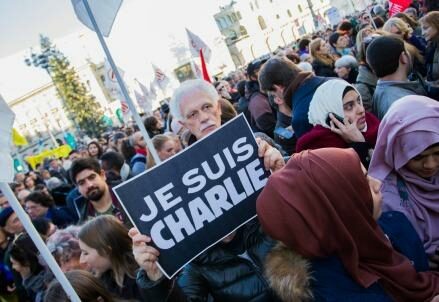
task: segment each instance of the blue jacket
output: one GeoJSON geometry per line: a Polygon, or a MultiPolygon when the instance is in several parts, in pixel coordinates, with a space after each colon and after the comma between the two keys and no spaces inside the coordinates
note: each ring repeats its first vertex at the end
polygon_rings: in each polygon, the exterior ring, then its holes
{"type": "Polygon", "coordinates": [[[75,220],[71,215],[68,209],[64,207],[52,207],[48,209],[48,210],[45,217],[46,218],[50,220],[59,228],[64,228],[70,225],[75,223],[75,220]]]}
{"type": "Polygon", "coordinates": [[[292,108],[292,127],[295,133],[297,139],[310,130],[313,126],[309,123],[308,119],[308,115],[310,103],[317,88],[326,81],[331,78],[327,78],[315,76],[307,80],[296,90],[292,96],[290,107],[292,108]]]}

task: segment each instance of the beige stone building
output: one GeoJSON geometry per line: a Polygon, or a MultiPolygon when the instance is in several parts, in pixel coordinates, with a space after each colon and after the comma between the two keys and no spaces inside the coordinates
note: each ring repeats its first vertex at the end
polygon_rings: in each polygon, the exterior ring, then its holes
{"type": "Polygon", "coordinates": [[[236,0],[227,5],[220,7],[220,11],[214,15],[215,20],[219,29],[224,37],[230,53],[236,67],[243,66],[252,60],[275,50],[279,47],[285,46],[298,39],[302,36],[313,32],[315,30],[310,5],[316,16],[323,22],[325,13],[330,7],[329,0],[300,0],[296,1],[278,0],[236,0]]]}
{"type": "MultiPolygon", "coordinates": [[[[74,131],[75,128],[63,107],[63,100],[57,96],[56,89],[53,83],[50,82],[31,91],[20,97],[10,101],[9,105],[16,115],[14,127],[31,142],[35,142],[43,140],[50,144],[48,140],[51,136],[54,138],[62,138],[65,131],[74,131]]],[[[104,85],[103,80],[104,68],[102,63],[97,65],[89,63],[77,69],[77,71],[80,81],[85,84],[90,93],[95,96],[102,109],[108,116],[112,116],[112,101],[104,85]]]]}

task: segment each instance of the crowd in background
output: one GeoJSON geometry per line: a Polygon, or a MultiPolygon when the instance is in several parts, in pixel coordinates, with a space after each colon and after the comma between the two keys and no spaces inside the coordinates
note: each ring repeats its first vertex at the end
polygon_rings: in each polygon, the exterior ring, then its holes
{"type": "MultiPolygon", "coordinates": [[[[190,80],[179,86],[169,103],[165,102],[149,116],[144,116],[144,125],[161,161],[172,157],[240,113],[244,114],[258,141],[260,155],[273,173],[257,201],[258,216],[200,255],[171,280],[166,279],[157,266],[158,252],[151,244],[151,238],[135,229],[111,188],[157,165],[135,123],[112,130],[88,141],[86,147],[73,151],[65,158],[49,158],[28,173],[18,173],[10,186],[63,271],[83,301],[434,301],[439,294],[439,7],[437,1],[414,1],[408,9],[390,17],[386,7],[378,5],[343,20],[336,27],[317,32],[250,63],[246,67],[214,81],[190,80]]],[[[4,195],[0,193],[0,301],[69,301],[66,295],[45,264],[4,195]]]]}

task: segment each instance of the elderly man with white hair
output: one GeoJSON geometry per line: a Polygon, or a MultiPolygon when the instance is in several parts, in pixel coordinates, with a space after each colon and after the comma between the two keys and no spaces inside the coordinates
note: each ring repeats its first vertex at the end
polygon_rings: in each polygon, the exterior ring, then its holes
{"type": "MultiPolygon", "coordinates": [[[[170,102],[170,110],[172,115],[179,123],[190,131],[192,135],[189,144],[204,137],[211,132],[221,126],[221,107],[218,101],[220,97],[214,87],[206,81],[197,79],[195,80],[189,80],[181,84],[179,88],[174,93],[173,97],[170,102]]],[[[279,169],[285,165],[283,158],[279,151],[264,141],[257,139],[259,147],[259,156],[264,158],[264,163],[266,168],[275,171],[279,169]]]]}
{"type": "MultiPolygon", "coordinates": [[[[242,301],[275,302],[279,301],[270,288],[264,275],[260,273],[263,269],[263,264],[266,256],[276,243],[263,232],[257,220],[253,219],[226,237],[219,243],[210,248],[186,266],[173,282],[166,280],[156,264],[160,252],[150,245],[151,238],[141,234],[135,229],[131,229],[129,233],[133,241],[133,251],[136,260],[141,268],[137,278],[137,285],[142,291],[145,297],[152,301],[207,301],[211,298],[215,301],[242,301]],[[177,294],[183,298],[173,299],[177,294]]],[[[218,101],[220,97],[212,85],[202,80],[190,80],[182,84],[175,92],[170,104],[171,115],[192,133],[192,142],[203,138],[213,131],[221,126],[221,108],[218,101]]],[[[275,171],[284,166],[284,162],[280,152],[268,145],[265,141],[258,140],[259,155],[264,158],[264,164],[266,168],[275,171]]]]}

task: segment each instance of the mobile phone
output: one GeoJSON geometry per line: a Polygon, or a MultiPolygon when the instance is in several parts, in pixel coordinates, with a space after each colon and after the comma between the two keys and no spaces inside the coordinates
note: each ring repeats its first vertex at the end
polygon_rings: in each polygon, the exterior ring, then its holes
{"type": "MultiPolygon", "coordinates": [[[[343,118],[338,115],[334,113],[332,113],[334,117],[339,121],[342,123],[344,123],[344,118],[343,118]]],[[[329,126],[331,126],[331,119],[330,115],[331,113],[329,113],[326,120],[326,124],[329,126]]],[[[336,127],[335,123],[334,126],[336,127]]]]}
{"type": "Polygon", "coordinates": [[[284,139],[291,139],[293,137],[294,133],[294,132],[288,129],[281,127],[277,127],[274,132],[277,135],[284,139]]]}

